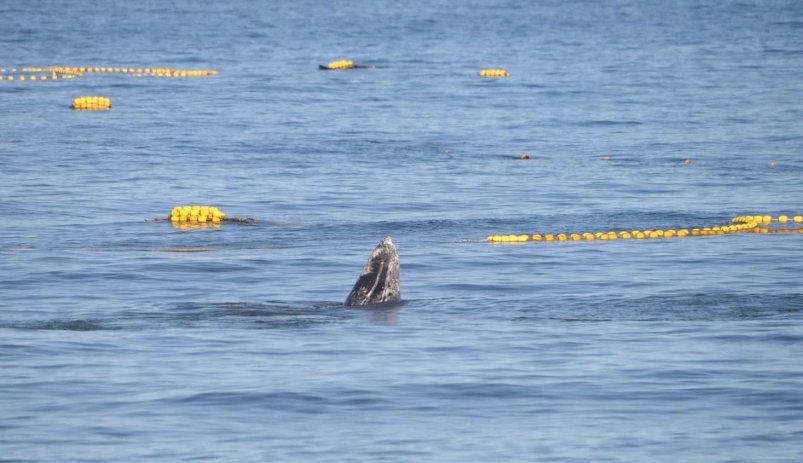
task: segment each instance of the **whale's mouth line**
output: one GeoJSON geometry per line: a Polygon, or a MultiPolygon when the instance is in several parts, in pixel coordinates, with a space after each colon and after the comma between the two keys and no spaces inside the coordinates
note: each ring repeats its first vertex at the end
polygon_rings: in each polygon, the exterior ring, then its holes
{"type": "Polygon", "coordinates": [[[386,262],[382,261],[379,268],[376,273],[376,277],[373,285],[367,295],[367,298],[370,299],[373,297],[374,293],[379,285],[380,280],[386,280],[383,277],[383,271],[385,268],[385,263],[386,262]]]}

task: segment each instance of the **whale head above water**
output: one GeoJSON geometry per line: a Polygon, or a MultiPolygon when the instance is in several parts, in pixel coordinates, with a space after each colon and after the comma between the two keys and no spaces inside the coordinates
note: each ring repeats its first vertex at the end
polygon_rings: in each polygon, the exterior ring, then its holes
{"type": "Polygon", "coordinates": [[[373,251],[345,302],[345,306],[361,306],[400,301],[400,262],[398,253],[391,237],[387,235],[373,251]]]}

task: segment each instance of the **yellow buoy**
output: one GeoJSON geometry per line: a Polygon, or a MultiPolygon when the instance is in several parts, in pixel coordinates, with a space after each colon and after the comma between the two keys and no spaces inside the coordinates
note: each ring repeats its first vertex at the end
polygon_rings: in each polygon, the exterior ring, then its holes
{"type": "Polygon", "coordinates": [[[337,60],[328,63],[326,68],[330,70],[337,70],[350,69],[354,66],[352,60],[337,60]]]}
{"type": "Polygon", "coordinates": [[[82,97],[78,97],[74,98],[71,108],[75,110],[109,110],[111,107],[111,101],[109,98],[97,96],[86,96],[82,97]]]}
{"type": "Polygon", "coordinates": [[[224,213],[214,206],[185,205],[172,208],[170,218],[171,221],[180,222],[195,222],[199,223],[212,222],[221,222],[225,216],[224,213]]]}
{"type": "Polygon", "coordinates": [[[482,69],[479,73],[479,77],[509,77],[510,73],[503,69],[482,69]]]}

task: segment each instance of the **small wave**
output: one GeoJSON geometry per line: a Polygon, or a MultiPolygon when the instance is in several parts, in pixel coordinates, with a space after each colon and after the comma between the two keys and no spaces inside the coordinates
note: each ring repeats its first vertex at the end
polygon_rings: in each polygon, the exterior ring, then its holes
{"type": "Polygon", "coordinates": [[[286,391],[288,392],[206,392],[194,394],[174,399],[170,399],[171,402],[178,403],[215,405],[238,404],[246,404],[250,407],[260,403],[272,404],[279,403],[302,405],[313,405],[318,404],[325,400],[324,397],[305,393],[286,391]]]}
{"type": "Polygon", "coordinates": [[[640,121],[624,120],[589,120],[587,121],[579,121],[574,124],[579,126],[586,127],[614,126],[636,126],[644,124],[640,121]]]}
{"type": "Polygon", "coordinates": [[[38,250],[38,248],[34,247],[10,247],[8,248],[0,248],[0,252],[15,253],[22,253],[33,252],[38,250]]]}
{"type": "Polygon", "coordinates": [[[262,329],[280,329],[305,328],[319,325],[337,323],[354,315],[352,311],[342,310],[343,305],[334,303],[302,303],[280,302],[246,303],[226,302],[222,303],[181,303],[173,305],[159,304],[151,307],[135,309],[117,313],[114,319],[107,320],[107,324],[135,329],[159,329],[167,327],[206,328],[211,326],[262,329]]]}
{"type": "Polygon", "coordinates": [[[770,54],[776,54],[788,56],[794,56],[803,54],[803,49],[791,49],[769,48],[765,48],[763,52],[770,54]]]}
{"type": "Polygon", "coordinates": [[[28,330],[46,330],[79,331],[94,331],[110,329],[96,322],[80,319],[75,320],[57,320],[17,323],[11,323],[6,326],[10,328],[28,330]]]}
{"type": "Polygon", "coordinates": [[[216,251],[219,249],[204,247],[165,247],[161,248],[155,248],[151,250],[155,252],[174,253],[189,253],[212,252],[216,251]]]}
{"type": "Polygon", "coordinates": [[[552,303],[543,300],[537,307],[530,306],[512,319],[517,322],[524,322],[547,319],[567,322],[660,321],[743,321],[763,319],[781,319],[798,318],[803,310],[803,294],[767,295],[713,293],[711,294],[671,295],[651,296],[636,298],[620,297],[591,302],[584,298],[568,298],[552,303]]]}
{"type": "Polygon", "coordinates": [[[383,408],[386,403],[375,391],[358,389],[330,390],[324,390],[309,392],[287,391],[214,391],[202,392],[175,398],[162,399],[158,402],[168,402],[173,404],[193,406],[238,407],[248,408],[249,410],[262,409],[274,411],[282,410],[308,414],[317,414],[324,413],[329,408],[340,409],[344,407],[362,410],[373,408],[383,408]]]}
{"type": "Polygon", "coordinates": [[[174,305],[160,304],[148,307],[126,310],[108,311],[91,318],[14,321],[0,322],[0,328],[25,330],[84,331],[117,330],[143,330],[173,328],[178,327],[191,329],[216,327],[225,328],[234,327],[248,329],[283,329],[306,328],[322,325],[338,323],[362,315],[356,310],[346,310],[342,303],[296,303],[269,302],[265,303],[182,303],[174,305]]]}

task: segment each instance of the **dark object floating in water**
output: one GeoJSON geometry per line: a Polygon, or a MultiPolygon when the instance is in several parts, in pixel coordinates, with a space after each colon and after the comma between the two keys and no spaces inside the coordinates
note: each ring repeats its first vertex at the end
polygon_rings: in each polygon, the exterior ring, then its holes
{"type": "Polygon", "coordinates": [[[393,302],[398,302],[400,298],[400,261],[398,253],[391,237],[387,235],[372,252],[362,272],[345,302],[345,306],[361,306],[393,302]]]}

